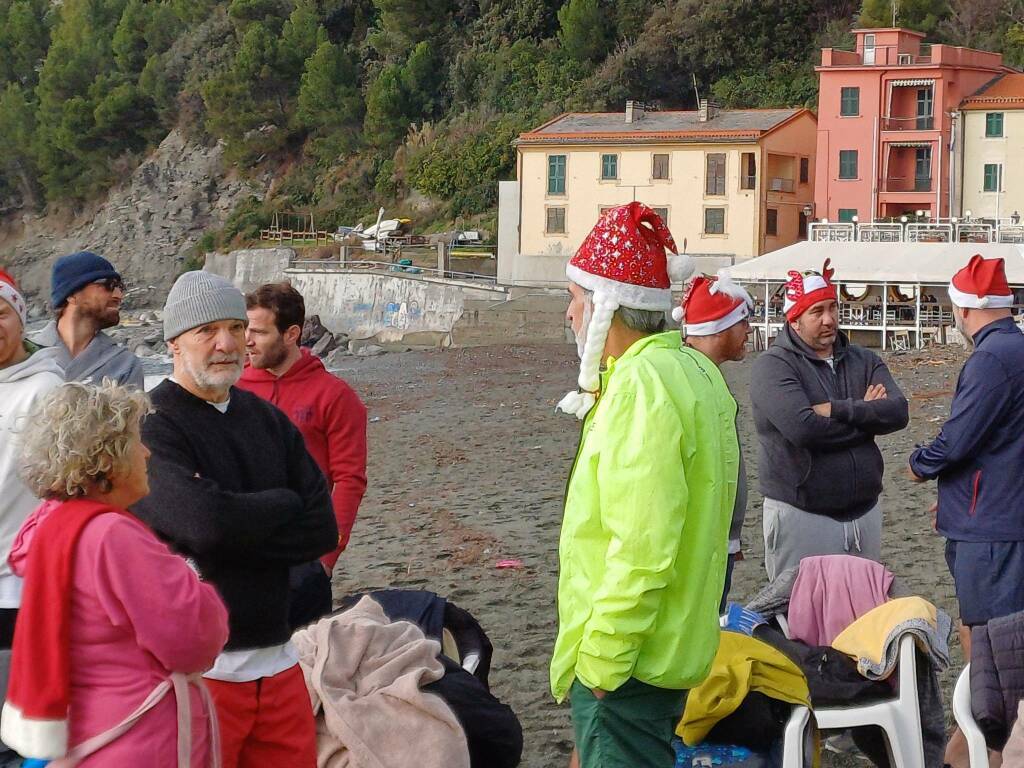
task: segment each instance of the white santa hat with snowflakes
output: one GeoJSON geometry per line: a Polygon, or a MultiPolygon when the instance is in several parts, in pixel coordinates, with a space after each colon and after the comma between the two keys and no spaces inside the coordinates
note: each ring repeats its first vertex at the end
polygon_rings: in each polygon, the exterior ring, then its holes
{"type": "MultiPolygon", "coordinates": [[[[670,232],[656,212],[638,201],[606,210],[567,266],[566,273],[572,282],[593,293],[593,312],[582,353],[577,391],[568,393],[558,404],[559,409],[583,419],[596,402],[600,383],[600,368],[607,336],[615,312],[619,307],[668,312],[672,304],[671,288],[666,249],[676,254],[677,248],[670,232]]],[[[686,257],[676,265],[677,279],[682,280],[692,273],[692,261],[686,257]]]]}

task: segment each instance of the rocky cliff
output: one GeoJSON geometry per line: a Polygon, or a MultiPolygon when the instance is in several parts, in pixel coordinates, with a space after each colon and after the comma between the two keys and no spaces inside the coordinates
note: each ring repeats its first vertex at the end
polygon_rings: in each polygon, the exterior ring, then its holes
{"type": "Polygon", "coordinates": [[[23,216],[0,223],[0,264],[12,270],[32,302],[34,314],[38,314],[48,296],[49,270],[54,258],[79,250],[92,250],[110,259],[120,270],[128,284],[132,306],[153,306],[161,304],[174,278],[183,270],[186,259],[205,230],[220,227],[239,200],[249,196],[263,197],[269,180],[241,179],[223,164],[223,145],[205,146],[188,143],[178,131],[172,131],[149,157],[98,206],[69,220],[56,214],[45,216],[23,216]]]}

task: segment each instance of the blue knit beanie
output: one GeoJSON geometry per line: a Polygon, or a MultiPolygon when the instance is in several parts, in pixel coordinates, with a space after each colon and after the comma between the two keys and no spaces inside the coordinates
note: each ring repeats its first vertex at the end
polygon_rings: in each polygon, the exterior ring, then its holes
{"type": "Polygon", "coordinates": [[[108,278],[120,279],[120,275],[109,261],[92,252],[83,251],[59,258],[53,263],[51,281],[51,305],[54,310],[64,304],[69,296],[92,282],[108,278]]]}

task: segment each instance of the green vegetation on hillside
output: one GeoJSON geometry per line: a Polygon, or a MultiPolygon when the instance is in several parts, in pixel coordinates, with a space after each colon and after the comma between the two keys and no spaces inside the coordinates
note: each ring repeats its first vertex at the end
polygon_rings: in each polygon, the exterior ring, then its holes
{"type": "MultiPolygon", "coordinates": [[[[0,211],[82,203],[123,177],[173,128],[203,142],[224,141],[227,158],[244,173],[272,171],[275,180],[269,200],[243,203],[216,239],[252,237],[274,210],[314,211],[323,227],[372,219],[379,204],[439,228],[457,219],[486,225],[493,215],[497,180],[513,177],[515,135],[565,110],[620,110],[628,97],[654,102],[667,109],[694,106],[694,84],[727,107],[815,105],[815,64],[821,45],[848,46],[854,24],[889,25],[892,5],[881,0],[717,0],[163,0],[0,0],[0,211]]],[[[901,0],[898,22],[927,31],[934,40],[1003,50],[1012,64],[1024,61],[1024,0],[901,0]]]]}

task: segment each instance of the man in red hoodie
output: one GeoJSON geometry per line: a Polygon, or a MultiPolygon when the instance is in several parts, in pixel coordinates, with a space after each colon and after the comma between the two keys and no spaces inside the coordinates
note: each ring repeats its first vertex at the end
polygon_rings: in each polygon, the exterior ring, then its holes
{"type": "Polygon", "coordinates": [[[321,559],[322,567],[293,570],[293,625],[300,626],[330,610],[330,572],[347,545],[366,486],[366,441],[367,411],[359,397],[346,382],[328,372],[321,361],[308,350],[298,345],[306,316],[303,296],[288,283],[270,283],[262,286],[246,296],[248,322],[247,335],[248,364],[237,386],[273,403],[285,413],[303,435],[307,449],[327,478],[339,532],[338,547],[321,559]]]}

